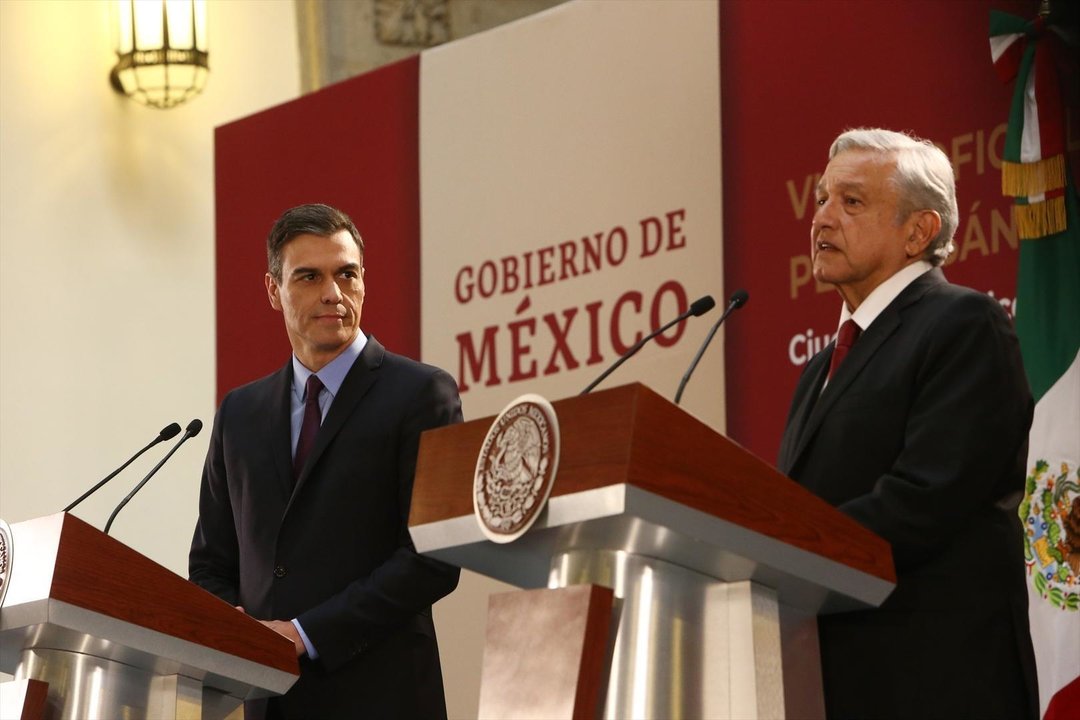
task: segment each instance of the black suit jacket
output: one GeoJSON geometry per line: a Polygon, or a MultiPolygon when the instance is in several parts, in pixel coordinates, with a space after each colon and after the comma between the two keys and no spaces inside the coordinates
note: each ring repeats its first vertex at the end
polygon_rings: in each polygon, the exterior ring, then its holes
{"type": "Polygon", "coordinates": [[[309,457],[293,490],[290,425],[291,362],[274,374],[229,392],[218,410],[203,474],[199,518],[189,554],[190,579],[258,619],[299,620],[319,655],[317,661],[302,660],[300,679],[282,699],[271,701],[270,714],[290,718],[445,717],[445,703],[430,605],[456,587],[459,570],[416,554],[407,527],[419,438],[423,430],[462,421],[457,385],[447,373],[388,352],[371,336],[345,379],[324,420],[309,457]]]}
{"type": "Polygon", "coordinates": [[[982,293],[949,284],[938,268],[916,279],[876,319],[860,337],[822,393],[833,344],[810,360],[797,386],[781,446],[778,468],[891,543],[899,584],[880,609],[821,617],[819,623],[827,711],[831,717],[1008,718],[1037,717],[1034,658],[1029,634],[1021,528],[1015,509],[1024,487],[1027,441],[1033,408],[1012,324],[997,302],[982,293]]]}

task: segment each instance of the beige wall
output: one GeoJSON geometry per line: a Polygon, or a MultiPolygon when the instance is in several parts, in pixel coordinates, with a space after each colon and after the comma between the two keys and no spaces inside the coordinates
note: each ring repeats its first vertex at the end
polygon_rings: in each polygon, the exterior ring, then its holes
{"type": "MultiPolygon", "coordinates": [[[[179,574],[186,575],[186,554],[197,511],[198,482],[214,410],[213,127],[299,96],[300,88],[295,8],[289,0],[209,0],[211,75],[206,91],[188,104],[165,112],[146,108],[113,93],[107,80],[113,62],[108,3],[96,0],[0,0],[0,516],[10,523],[58,511],[146,443],[167,423],[199,417],[207,424],[203,433],[186,444],[115,520],[112,535],[179,574]]],[[[478,694],[478,667],[488,584],[472,575],[457,593],[438,607],[451,717],[475,717],[478,694]]],[[[114,506],[164,454],[165,446],[151,451],[74,512],[101,529],[114,506]]]]}
{"type": "MultiPolygon", "coordinates": [[[[168,112],[143,107],[112,92],[107,76],[114,61],[108,3],[97,0],[1,0],[0,5],[0,516],[11,522],[58,511],[175,420],[183,425],[196,416],[208,425],[203,434],[188,442],[117,518],[111,534],[170,569],[186,575],[186,553],[196,515],[199,476],[214,410],[213,188],[213,127],[298,96],[300,85],[294,4],[285,0],[209,0],[210,76],[204,95],[168,112]]],[[[154,449],[74,512],[101,529],[113,507],[165,452],[154,449]]]]}
{"type": "MultiPolygon", "coordinates": [[[[186,553],[196,515],[199,477],[214,411],[213,127],[299,96],[300,74],[295,6],[288,0],[209,0],[211,72],[206,92],[186,105],[167,111],[148,109],[113,93],[107,79],[113,61],[108,3],[103,0],[0,0],[0,517],[11,523],[58,511],[146,443],[166,424],[200,417],[207,427],[186,444],[115,520],[112,535],[179,574],[186,575],[186,553]]],[[[451,718],[476,717],[486,594],[506,587],[466,572],[460,589],[436,607],[451,718]]],[[[169,444],[151,451],[74,512],[101,529],[114,506],[161,458],[169,444]]]]}
{"type": "Polygon", "coordinates": [[[408,8],[415,13],[402,13],[408,4],[401,0],[296,0],[301,53],[300,62],[303,92],[309,92],[405,58],[437,44],[463,38],[553,7],[566,0],[426,0],[408,8]]]}

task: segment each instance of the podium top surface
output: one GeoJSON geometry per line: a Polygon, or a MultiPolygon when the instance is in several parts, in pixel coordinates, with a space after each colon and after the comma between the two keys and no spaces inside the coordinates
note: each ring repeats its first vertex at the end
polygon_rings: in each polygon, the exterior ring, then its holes
{"type": "Polygon", "coordinates": [[[3,602],[0,629],[4,642],[0,670],[11,672],[23,647],[51,647],[98,655],[137,665],[159,668],[170,662],[190,672],[221,681],[227,689],[244,693],[243,685],[272,692],[285,692],[299,674],[293,643],[216,597],[72,515],[59,513],[12,525],[12,562],[9,587],[3,602]]]}
{"type": "MultiPolygon", "coordinates": [[[[824,576],[848,576],[855,607],[879,604],[896,583],[889,544],[749,452],[641,384],[632,384],[552,403],[560,421],[561,455],[548,508],[531,531],[504,546],[484,541],[473,515],[473,477],[479,451],[493,418],[485,418],[426,432],[422,437],[409,524],[419,551],[522,586],[543,586],[552,555],[580,548],[636,551],[677,562],[725,580],[766,578],[770,582],[792,573],[798,582],[823,585],[827,594],[848,594],[848,588],[830,589],[824,576]]],[[[832,603],[840,610],[851,605],[832,603]]]]}

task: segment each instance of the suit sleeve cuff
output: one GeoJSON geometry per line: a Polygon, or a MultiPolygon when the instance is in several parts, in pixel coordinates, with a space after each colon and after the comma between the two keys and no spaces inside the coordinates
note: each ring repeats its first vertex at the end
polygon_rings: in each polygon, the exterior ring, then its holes
{"type": "Polygon", "coordinates": [[[292,619],[292,623],[298,632],[306,649],[307,656],[312,660],[318,659],[318,654],[306,633],[305,632],[298,619],[292,619]]]}

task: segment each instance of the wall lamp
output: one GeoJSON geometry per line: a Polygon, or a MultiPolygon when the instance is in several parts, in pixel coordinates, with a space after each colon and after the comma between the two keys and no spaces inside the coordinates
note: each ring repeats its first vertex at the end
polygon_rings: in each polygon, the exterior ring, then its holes
{"type": "Polygon", "coordinates": [[[115,0],[115,19],[117,64],[110,71],[110,83],[115,90],[145,105],[162,109],[174,107],[199,94],[205,86],[209,70],[206,28],[206,0],[115,0]]]}

